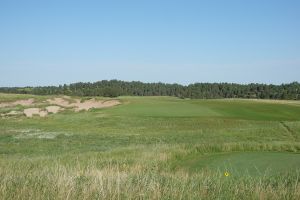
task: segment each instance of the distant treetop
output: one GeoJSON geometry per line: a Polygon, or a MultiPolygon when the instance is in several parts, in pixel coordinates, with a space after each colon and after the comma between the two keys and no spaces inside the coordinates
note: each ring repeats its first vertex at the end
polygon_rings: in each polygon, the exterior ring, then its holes
{"type": "Polygon", "coordinates": [[[103,96],[107,97],[128,96],[173,96],[181,98],[209,99],[220,98],[246,98],[269,99],[287,99],[300,100],[300,83],[294,82],[287,84],[276,85],[268,84],[259,84],[255,83],[247,84],[223,83],[196,83],[186,86],[178,84],[152,83],[145,83],[137,81],[128,82],[117,80],[104,80],[92,83],[89,82],[85,83],[81,82],[56,86],[30,87],[1,87],[0,92],[5,93],[31,94],[42,95],[57,95],[61,94],[75,96],[103,96]]]}

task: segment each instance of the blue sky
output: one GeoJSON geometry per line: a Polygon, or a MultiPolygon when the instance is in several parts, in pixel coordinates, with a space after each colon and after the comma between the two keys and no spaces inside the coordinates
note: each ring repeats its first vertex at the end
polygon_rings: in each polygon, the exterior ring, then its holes
{"type": "Polygon", "coordinates": [[[89,82],[106,79],[135,80],[147,82],[162,82],[187,84],[195,82],[224,82],[247,83],[254,82],[279,84],[300,80],[300,1],[294,0],[211,0],[203,1],[175,0],[99,1],[70,1],[56,0],[46,1],[0,0],[0,86],[55,85],[80,81],[89,82]]]}

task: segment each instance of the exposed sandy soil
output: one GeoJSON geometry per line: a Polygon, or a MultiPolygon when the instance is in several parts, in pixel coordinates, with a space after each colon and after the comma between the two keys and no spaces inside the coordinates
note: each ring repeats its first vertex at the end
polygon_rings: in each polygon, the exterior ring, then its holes
{"type": "Polygon", "coordinates": [[[34,103],[34,99],[32,98],[24,100],[19,100],[14,102],[10,102],[0,103],[0,108],[5,107],[10,107],[20,105],[25,106],[29,106],[33,104],[34,103]]]}
{"type": "MultiPolygon", "coordinates": [[[[66,108],[74,108],[74,111],[77,112],[83,110],[87,111],[92,108],[103,108],[115,106],[120,104],[121,103],[117,100],[105,100],[99,101],[95,99],[90,99],[83,102],[82,103],[80,99],[71,99],[71,98],[67,96],[65,96],[61,97],[63,98],[59,97],[53,99],[49,99],[48,98],[46,102],[43,103],[48,103],[52,105],[45,107],[45,111],[39,108],[28,108],[24,109],[23,113],[28,117],[32,117],[33,115],[37,115],[41,117],[45,117],[48,113],[57,113],[65,109],[66,108]]],[[[26,106],[30,106],[34,105],[34,99],[32,98],[30,99],[14,101],[16,102],[10,102],[0,103],[0,108],[3,107],[10,107],[18,105],[26,106]]],[[[2,114],[1,115],[1,116],[5,116],[21,114],[15,111],[11,111],[10,113],[2,114]]]]}
{"type": "Polygon", "coordinates": [[[117,105],[121,104],[120,103],[119,101],[115,100],[102,101],[98,101],[94,99],[90,99],[90,100],[85,101],[81,103],[82,102],[78,101],[76,103],[70,104],[74,106],[75,106],[75,111],[77,112],[81,110],[86,110],[86,111],[92,108],[100,108],[111,107],[117,105]]]}
{"type": "Polygon", "coordinates": [[[44,111],[39,108],[26,108],[28,109],[24,109],[24,111],[23,111],[26,116],[28,117],[32,117],[34,115],[39,115],[40,117],[44,117],[49,113],[46,111],[44,111]]]}
{"type": "Polygon", "coordinates": [[[57,105],[64,107],[72,107],[69,102],[70,101],[68,101],[63,98],[55,98],[53,99],[49,99],[47,100],[50,104],[57,105]]]}
{"type": "Polygon", "coordinates": [[[46,109],[48,113],[56,113],[64,109],[58,106],[48,106],[44,109],[46,109]]]}
{"type": "Polygon", "coordinates": [[[74,107],[76,112],[80,111],[81,110],[86,110],[86,111],[92,108],[102,108],[109,107],[117,105],[118,105],[121,103],[117,100],[98,101],[94,99],[87,100],[81,103],[79,99],[74,100],[76,101],[75,103],[71,103],[65,99],[63,98],[55,98],[53,99],[48,99],[47,101],[51,104],[58,105],[60,106],[69,108],[74,107]]]}

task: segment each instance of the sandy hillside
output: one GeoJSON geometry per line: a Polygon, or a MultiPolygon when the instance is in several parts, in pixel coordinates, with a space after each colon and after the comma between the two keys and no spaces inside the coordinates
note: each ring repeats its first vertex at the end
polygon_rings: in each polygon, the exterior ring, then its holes
{"type": "MultiPolygon", "coordinates": [[[[25,106],[28,107],[23,110],[24,115],[28,117],[32,117],[35,115],[42,117],[43,117],[47,116],[50,112],[54,114],[62,111],[66,109],[72,109],[76,112],[83,111],[81,110],[87,111],[93,108],[105,108],[115,106],[121,104],[119,100],[97,100],[94,98],[87,100],[83,101],[80,99],[71,99],[71,98],[67,96],[62,97],[50,98],[45,101],[43,101],[41,105],[41,103],[37,103],[33,98],[15,101],[16,102],[6,102],[0,103],[0,108],[9,107],[13,107],[19,105],[25,106]],[[45,103],[49,105],[43,108],[38,108],[35,106],[39,105],[39,107],[40,107],[46,104],[45,103]]],[[[15,115],[18,113],[15,111],[10,111],[10,112],[3,115],[1,116],[6,116],[15,115]]]]}

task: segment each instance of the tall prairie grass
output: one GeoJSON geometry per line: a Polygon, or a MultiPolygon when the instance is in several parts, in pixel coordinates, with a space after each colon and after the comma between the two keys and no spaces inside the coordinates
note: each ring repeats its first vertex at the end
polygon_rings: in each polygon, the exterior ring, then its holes
{"type": "Polygon", "coordinates": [[[160,170],[153,161],[151,166],[148,161],[142,162],[131,165],[119,163],[112,163],[108,164],[104,167],[97,167],[97,160],[91,159],[88,164],[75,163],[73,166],[68,165],[64,165],[62,161],[56,160],[25,161],[9,163],[5,167],[1,166],[0,175],[0,198],[3,199],[104,199],[296,199],[300,199],[300,173],[269,177],[263,176],[254,178],[248,175],[236,177],[232,176],[227,177],[221,172],[202,171],[195,174],[190,174],[183,171],[179,171],[173,172],[160,170]]]}
{"type": "MultiPolygon", "coordinates": [[[[224,172],[204,169],[193,173],[180,169],[171,169],[173,163],[191,154],[199,154],[195,150],[203,153],[217,149],[211,146],[203,146],[200,150],[198,146],[193,147],[156,145],[151,147],[139,146],[115,150],[115,151],[99,153],[67,154],[56,156],[27,157],[21,156],[15,156],[0,162],[0,199],[122,199],[296,199],[300,199],[300,171],[270,176],[263,175],[254,177],[247,173],[236,175],[232,171],[228,177],[224,176],[224,172]]],[[[237,144],[227,144],[221,150],[243,150],[244,147],[237,144]]],[[[274,146],[266,149],[283,148],[274,146]]],[[[256,150],[261,150],[259,145],[256,150]]]]}

